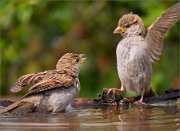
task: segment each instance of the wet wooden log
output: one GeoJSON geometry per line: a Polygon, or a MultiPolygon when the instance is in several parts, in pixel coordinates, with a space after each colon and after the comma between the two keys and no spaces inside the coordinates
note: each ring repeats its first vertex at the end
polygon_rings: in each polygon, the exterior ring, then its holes
{"type": "MultiPolygon", "coordinates": [[[[103,90],[101,94],[100,94],[98,98],[94,99],[79,98],[75,99],[72,103],[72,106],[77,107],[77,106],[90,107],[108,106],[116,105],[120,105],[120,106],[133,104],[136,101],[140,99],[140,96],[136,97],[133,98],[133,97],[124,98],[121,96],[117,94],[113,97],[111,97],[107,96],[107,89],[106,89],[104,90],[103,90]]],[[[167,89],[164,94],[159,96],[154,96],[146,98],[144,98],[144,102],[146,103],[146,106],[154,106],[158,107],[167,106],[180,106],[180,89],[167,89]]]]}
{"type": "Polygon", "coordinates": [[[164,94],[160,96],[155,96],[143,99],[145,100],[143,101],[148,103],[149,102],[159,102],[171,100],[175,100],[179,98],[180,98],[180,89],[169,89],[167,90],[166,90],[164,94]]]}
{"type": "MultiPolygon", "coordinates": [[[[71,105],[74,107],[93,108],[93,107],[95,108],[105,106],[115,106],[119,105],[120,106],[133,104],[136,100],[140,99],[140,97],[136,97],[134,98],[132,97],[124,98],[118,94],[116,94],[113,98],[108,96],[107,95],[107,89],[103,90],[101,94],[96,99],[82,98],[78,98],[74,99],[71,105]]],[[[170,90],[166,90],[164,94],[160,96],[156,96],[145,98],[144,97],[144,102],[145,102],[147,106],[154,106],[158,107],[165,106],[180,106],[180,89],[168,89],[170,90]]],[[[0,106],[2,107],[6,107],[14,102],[7,100],[1,100],[0,102],[0,106]]]]}

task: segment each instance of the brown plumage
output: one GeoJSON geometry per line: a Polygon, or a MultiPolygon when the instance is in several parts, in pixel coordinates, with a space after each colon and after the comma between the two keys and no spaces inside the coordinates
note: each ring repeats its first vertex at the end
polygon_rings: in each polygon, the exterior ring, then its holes
{"type": "Polygon", "coordinates": [[[66,54],[60,58],[56,66],[56,69],[52,70],[44,71],[44,72],[28,74],[23,76],[18,79],[18,82],[14,84],[11,89],[12,92],[19,92],[23,87],[28,85],[31,86],[28,93],[26,94],[17,101],[6,108],[4,109],[3,114],[22,115],[35,111],[41,111],[41,109],[46,109],[47,111],[58,112],[62,111],[73,99],[78,93],[80,89],[80,85],[78,77],[80,66],[82,62],[83,62],[85,58],[85,54],[78,54],[68,53],[66,54]]]}
{"type": "Polygon", "coordinates": [[[151,91],[150,86],[152,71],[152,63],[153,63],[158,60],[162,50],[163,44],[163,37],[164,35],[173,24],[180,19],[180,3],[178,3],[168,9],[162,14],[158,18],[147,30],[147,32],[145,28],[142,20],[138,15],[130,13],[130,14],[123,15],[120,19],[117,27],[114,31],[114,33],[119,33],[124,37],[119,43],[116,50],[118,75],[121,81],[121,89],[110,89],[109,92],[124,91],[124,90],[137,92],[141,97],[139,103],[142,103],[143,99],[143,96],[146,95],[152,94],[152,89],[151,91]]]}

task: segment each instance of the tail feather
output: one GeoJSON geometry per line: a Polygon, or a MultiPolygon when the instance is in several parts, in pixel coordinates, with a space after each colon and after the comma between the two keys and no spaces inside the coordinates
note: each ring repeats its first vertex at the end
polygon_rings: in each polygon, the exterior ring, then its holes
{"type": "Polygon", "coordinates": [[[22,101],[18,101],[10,105],[6,108],[3,110],[2,114],[6,114],[5,115],[9,114],[14,115],[25,115],[29,113],[33,112],[33,111],[35,108],[34,104],[29,102],[22,101]]]}
{"type": "Polygon", "coordinates": [[[144,96],[147,97],[157,96],[157,93],[154,91],[153,90],[150,86],[150,88],[148,92],[146,92],[144,96]]]}

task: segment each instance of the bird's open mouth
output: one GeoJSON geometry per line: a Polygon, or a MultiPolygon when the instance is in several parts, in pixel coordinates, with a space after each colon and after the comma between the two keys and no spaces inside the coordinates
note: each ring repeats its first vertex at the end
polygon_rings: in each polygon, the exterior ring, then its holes
{"type": "Polygon", "coordinates": [[[86,59],[87,58],[85,54],[81,54],[79,55],[81,63],[83,63],[86,59]]]}

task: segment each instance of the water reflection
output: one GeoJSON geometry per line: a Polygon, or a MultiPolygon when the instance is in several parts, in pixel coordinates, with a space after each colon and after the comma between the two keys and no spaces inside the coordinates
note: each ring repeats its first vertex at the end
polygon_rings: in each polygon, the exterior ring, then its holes
{"type": "Polygon", "coordinates": [[[173,107],[160,108],[140,107],[118,107],[120,108],[112,107],[90,108],[84,108],[81,107],[67,110],[65,113],[57,114],[51,114],[47,115],[47,114],[42,115],[34,114],[32,116],[16,117],[6,117],[0,116],[0,130],[3,131],[20,131],[18,130],[25,131],[32,131],[30,130],[37,131],[54,131],[58,130],[67,131],[84,131],[82,130],[91,131],[113,131],[117,130],[124,131],[134,130],[132,131],[141,130],[168,130],[170,131],[175,130],[180,131],[180,109],[173,107]]]}

